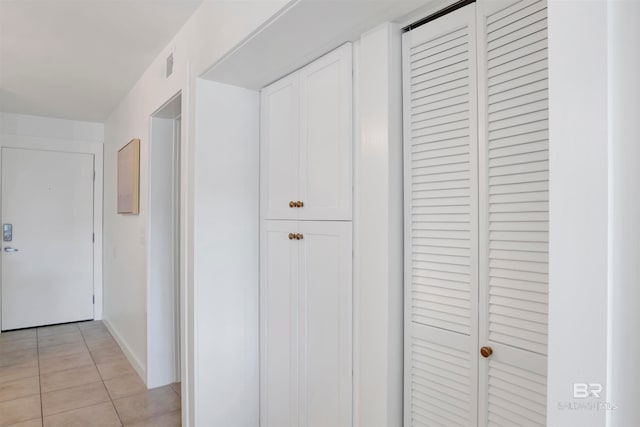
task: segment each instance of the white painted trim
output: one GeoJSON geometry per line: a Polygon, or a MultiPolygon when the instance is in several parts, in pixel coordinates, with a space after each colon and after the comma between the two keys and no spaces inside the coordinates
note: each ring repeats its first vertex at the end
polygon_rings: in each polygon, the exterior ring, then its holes
{"type": "MultiPolygon", "coordinates": [[[[148,224],[146,304],[147,310],[147,351],[146,356],[147,384],[154,388],[175,382],[181,375],[176,370],[176,333],[176,309],[178,309],[175,288],[175,269],[179,263],[180,249],[175,250],[177,229],[181,225],[176,222],[176,202],[179,210],[180,200],[176,201],[174,197],[176,184],[180,185],[181,177],[179,164],[177,171],[173,168],[176,164],[176,147],[178,160],[183,149],[175,143],[180,143],[175,134],[175,119],[161,113],[180,96],[180,92],[173,96],[149,117],[148,171],[147,175],[148,189],[148,224]],[[163,230],[160,240],[156,240],[159,236],[156,222],[161,210],[154,204],[158,192],[156,179],[168,172],[171,176],[171,230],[163,230]],[[153,257],[154,250],[167,244],[164,233],[170,233],[168,245],[171,246],[172,277],[169,284],[162,279],[163,273],[157,276],[157,269],[165,267],[153,257]],[[171,157],[170,164],[158,164],[153,154],[163,145],[168,143],[170,138],[171,157]],[[169,139],[165,133],[168,129],[158,132],[158,126],[162,127],[163,123],[171,126],[169,139]],[[165,316],[169,316],[172,326],[170,332],[166,331],[165,316]],[[171,368],[169,373],[166,366],[170,364],[171,368]],[[164,170],[168,165],[170,170],[164,170]]],[[[161,188],[160,193],[165,193],[161,188]]]]}
{"type": "Polygon", "coordinates": [[[82,141],[67,139],[60,139],[19,135],[0,134],[0,148],[15,148],[45,150],[63,152],[92,154],[94,158],[95,179],[94,184],[94,230],[95,236],[93,260],[93,283],[95,299],[94,308],[94,320],[102,320],[103,310],[103,178],[103,144],[91,141],[82,141]]]}
{"type": "Polygon", "coordinates": [[[194,258],[195,238],[193,229],[194,217],[194,167],[193,144],[191,129],[195,129],[194,118],[192,114],[192,91],[195,87],[196,79],[191,78],[192,63],[188,60],[185,65],[184,81],[181,102],[181,117],[183,121],[181,125],[180,192],[180,279],[181,353],[180,357],[181,369],[181,391],[182,425],[189,426],[194,424],[195,416],[195,401],[193,397],[197,375],[196,368],[195,328],[194,324],[196,312],[193,299],[194,285],[194,273],[195,265],[194,258]]]}
{"type": "Polygon", "coordinates": [[[396,21],[399,29],[404,28],[426,17],[444,9],[458,2],[460,0],[436,0],[410,13],[396,21]]]}
{"type": "Polygon", "coordinates": [[[197,209],[193,224],[195,228],[194,285],[195,342],[194,346],[197,372],[194,379],[196,394],[191,396],[198,410],[189,425],[258,426],[258,395],[259,255],[258,239],[259,225],[259,144],[259,92],[198,79],[197,84],[196,121],[194,144],[195,152],[194,200],[197,209]],[[229,335],[229,325],[233,325],[233,334],[229,335]]]}
{"type": "Polygon", "coordinates": [[[121,336],[111,323],[105,317],[102,321],[105,326],[115,340],[116,341],[136,372],[144,383],[147,384],[146,377],[146,371],[143,364],[135,357],[133,352],[126,343],[126,342],[121,336]]]}
{"type": "Polygon", "coordinates": [[[400,45],[400,29],[392,23],[384,23],[363,35],[354,52],[354,86],[356,96],[354,114],[356,136],[354,150],[354,308],[354,426],[386,425],[401,426],[403,414],[403,255],[402,156],[400,45]]]}

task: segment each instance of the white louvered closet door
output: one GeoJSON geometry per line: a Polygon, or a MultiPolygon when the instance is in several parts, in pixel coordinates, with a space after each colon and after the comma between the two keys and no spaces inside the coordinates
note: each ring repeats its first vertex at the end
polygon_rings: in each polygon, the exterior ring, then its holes
{"type": "Polygon", "coordinates": [[[546,422],[546,399],[548,268],[548,116],[547,21],[546,0],[500,1],[492,0],[478,3],[479,58],[480,168],[480,343],[493,348],[493,353],[488,359],[480,358],[480,425],[503,426],[544,426],[546,422]]]}
{"type": "Polygon", "coordinates": [[[403,35],[405,102],[405,314],[405,425],[542,426],[546,421],[548,250],[548,153],[547,30],[545,0],[481,0],[413,30],[403,35]],[[480,347],[491,347],[490,357],[480,357],[480,347]]]}
{"type": "Polygon", "coordinates": [[[475,5],[471,4],[403,35],[405,130],[405,417],[406,426],[468,426],[477,424],[477,285],[478,281],[477,114],[475,5]]]}

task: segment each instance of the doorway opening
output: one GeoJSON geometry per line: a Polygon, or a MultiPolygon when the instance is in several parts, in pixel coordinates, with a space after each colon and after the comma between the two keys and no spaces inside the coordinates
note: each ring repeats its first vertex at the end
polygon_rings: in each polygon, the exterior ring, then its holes
{"type": "Polygon", "coordinates": [[[149,253],[147,299],[148,303],[147,324],[147,386],[151,388],[181,381],[180,265],[180,175],[181,95],[177,94],[151,116],[151,127],[149,149],[149,253]]]}

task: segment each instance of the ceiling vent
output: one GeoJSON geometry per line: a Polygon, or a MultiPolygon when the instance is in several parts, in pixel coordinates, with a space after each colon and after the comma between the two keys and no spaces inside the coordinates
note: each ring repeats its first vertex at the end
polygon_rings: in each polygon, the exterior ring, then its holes
{"type": "Polygon", "coordinates": [[[174,64],[173,51],[166,59],[166,63],[165,74],[166,78],[168,78],[172,75],[173,71],[174,64]]]}

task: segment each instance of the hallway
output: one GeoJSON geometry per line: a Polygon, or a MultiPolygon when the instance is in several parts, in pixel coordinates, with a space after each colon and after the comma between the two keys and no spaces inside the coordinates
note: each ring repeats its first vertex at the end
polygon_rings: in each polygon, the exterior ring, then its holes
{"type": "Polygon", "coordinates": [[[0,333],[0,427],[11,426],[33,427],[38,426],[161,426],[172,427],[181,425],[180,396],[180,383],[148,390],[129,363],[113,338],[100,321],[91,321],[0,333]]]}

